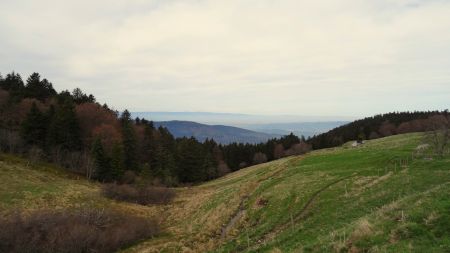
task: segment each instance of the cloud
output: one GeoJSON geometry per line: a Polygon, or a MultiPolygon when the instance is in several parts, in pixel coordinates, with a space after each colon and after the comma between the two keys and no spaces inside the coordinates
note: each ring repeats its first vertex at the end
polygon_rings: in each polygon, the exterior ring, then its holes
{"type": "Polygon", "coordinates": [[[209,111],[255,113],[281,113],[319,115],[364,115],[395,110],[440,109],[447,107],[450,94],[450,3],[446,1],[417,1],[396,0],[366,1],[350,0],[314,1],[234,0],[220,1],[216,0],[152,1],[137,0],[87,1],[7,1],[3,2],[0,11],[0,71],[4,73],[13,70],[24,73],[39,72],[54,82],[57,88],[70,89],[76,86],[93,93],[101,100],[121,109],[163,111],[209,111]]]}

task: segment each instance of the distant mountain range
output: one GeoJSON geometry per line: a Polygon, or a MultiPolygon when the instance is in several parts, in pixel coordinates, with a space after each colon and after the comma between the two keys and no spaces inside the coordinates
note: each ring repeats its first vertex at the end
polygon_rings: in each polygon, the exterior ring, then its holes
{"type": "Polygon", "coordinates": [[[162,125],[167,128],[175,137],[192,136],[201,141],[207,138],[212,138],[218,142],[224,144],[232,142],[251,143],[257,143],[264,142],[272,138],[279,137],[293,133],[300,137],[302,135],[307,137],[323,133],[349,122],[351,118],[345,117],[302,116],[290,115],[261,115],[206,112],[133,112],[132,116],[154,121],[156,126],[162,125]]]}
{"type": "Polygon", "coordinates": [[[228,125],[235,126],[257,124],[275,124],[280,123],[303,122],[334,122],[343,121],[347,122],[355,120],[355,117],[337,116],[316,116],[294,115],[263,115],[249,114],[227,113],[203,112],[134,112],[131,114],[135,117],[145,118],[149,120],[158,121],[169,121],[173,120],[199,122],[203,124],[218,125],[228,125]]]}
{"type": "Polygon", "coordinates": [[[217,142],[222,144],[226,144],[234,142],[243,143],[259,143],[264,142],[272,138],[280,137],[280,134],[271,134],[258,132],[236,127],[221,125],[209,125],[188,121],[162,121],[153,123],[157,127],[162,126],[167,128],[175,137],[187,137],[194,136],[198,141],[203,141],[208,138],[213,139],[217,142]]]}
{"type": "Polygon", "coordinates": [[[258,124],[243,124],[238,126],[250,130],[272,134],[285,135],[292,133],[298,136],[303,136],[307,137],[317,135],[328,131],[339,126],[349,123],[348,121],[327,121],[323,122],[302,122],[280,123],[258,124]]]}

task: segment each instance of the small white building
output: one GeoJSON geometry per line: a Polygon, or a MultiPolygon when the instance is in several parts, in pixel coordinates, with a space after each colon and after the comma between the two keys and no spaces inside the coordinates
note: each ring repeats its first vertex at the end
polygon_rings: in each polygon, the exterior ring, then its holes
{"type": "Polygon", "coordinates": [[[357,147],[365,143],[365,141],[355,141],[350,145],[353,147],[357,147]]]}

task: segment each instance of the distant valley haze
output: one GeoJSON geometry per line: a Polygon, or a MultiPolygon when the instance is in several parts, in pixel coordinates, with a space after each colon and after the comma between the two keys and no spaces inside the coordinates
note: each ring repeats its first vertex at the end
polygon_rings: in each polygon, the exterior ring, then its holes
{"type": "Polygon", "coordinates": [[[165,126],[175,137],[192,136],[203,142],[206,138],[212,138],[220,143],[224,144],[232,142],[249,143],[255,143],[264,142],[269,139],[279,137],[293,133],[299,136],[303,136],[307,137],[319,134],[345,124],[353,119],[350,117],[336,117],[281,115],[259,115],[245,114],[225,113],[203,112],[133,112],[132,116],[154,121],[156,126],[165,126]]]}
{"type": "Polygon", "coordinates": [[[188,121],[193,121],[206,124],[220,124],[236,126],[244,126],[264,124],[290,123],[307,122],[351,121],[356,119],[356,117],[344,116],[319,116],[297,115],[277,114],[279,115],[269,114],[266,115],[262,114],[228,113],[208,112],[173,112],[147,111],[145,112],[132,112],[133,116],[155,121],[169,121],[173,120],[188,121]]]}
{"type": "Polygon", "coordinates": [[[258,132],[236,127],[223,125],[208,125],[190,121],[180,121],[175,120],[171,121],[155,121],[154,124],[156,128],[161,126],[167,128],[172,135],[177,138],[186,137],[193,137],[202,142],[208,139],[213,140],[221,144],[229,144],[234,142],[239,143],[250,143],[254,144],[267,142],[270,139],[279,138],[285,134],[273,134],[262,132],[258,132]]]}

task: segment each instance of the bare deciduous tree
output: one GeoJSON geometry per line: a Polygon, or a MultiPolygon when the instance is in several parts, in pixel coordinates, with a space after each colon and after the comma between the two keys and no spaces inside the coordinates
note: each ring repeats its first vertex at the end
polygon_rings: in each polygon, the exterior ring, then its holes
{"type": "Polygon", "coordinates": [[[258,152],[254,154],[253,159],[253,164],[259,164],[267,162],[267,158],[266,154],[259,152],[258,152]]]}
{"type": "Polygon", "coordinates": [[[85,144],[90,144],[95,137],[100,137],[105,148],[110,149],[115,142],[121,142],[120,124],[115,115],[112,111],[106,109],[97,104],[93,103],[84,103],[76,106],[76,111],[77,117],[80,125],[82,138],[85,144]]]}
{"type": "Polygon", "coordinates": [[[18,153],[23,151],[24,147],[24,143],[18,132],[4,129],[0,129],[0,150],[2,150],[6,152],[14,153],[18,153]]]}
{"type": "Polygon", "coordinates": [[[94,162],[91,155],[90,156],[90,152],[86,151],[84,151],[82,155],[83,165],[85,173],[87,179],[92,179],[94,170],[94,162]]]}
{"type": "Polygon", "coordinates": [[[425,135],[426,141],[430,143],[434,149],[435,153],[440,156],[443,156],[445,152],[449,142],[450,138],[450,117],[447,115],[435,115],[428,118],[427,123],[427,131],[425,135]]]}
{"type": "Polygon", "coordinates": [[[285,155],[284,148],[282,144],[276,144],[275,148],[274,149],[274,158],[277,159],[281,158],[285,155]]]}
{"type": "Polygon", "coordinates": [[[230,171],[229,167],[228,166],[224,161],[220,161],[217,169],[218,175],[220,177],[225,175],[229,173],[230,171]]]}
{"type": "Polygon", "coordinates": [[[284,152],[284,156],[301,155],[306,153],[312,150],[312,149],[311,145],[303,141],[300,142],[292,145],[290,149],[289,149],[284,152]]]}
{"type": "Polygon", "coordinates": [[[384,121],[386,122],[383,122],[379,129],[379,133],[383,136],[390,136],[394,134],[395,134],[396,130],[396,126],[388,121],[384,121]]]}
{"type": "Polygon", "coordinates": [[[290,148],[293,150],[293,154],[295,155],[299,155],[304,154],[312,150],[312,149],[311,145],[307,143],[302,141],[303,142],[297,143],[299,144],[295,144],[290,148]]]}
{"type": "Polygon", "coordinates": [[[375,139],[379,138],[379,134],[376,132],[374,131],[370,133],[369,138],[370,139],[375,139]]]}
{"type": "Polygon", "coordinates": [[[31,161],[35,163],[41,161],[45,156],[45,155],[44,151],[40,148],[36,146],[32,146],[28,151],[28,157],[30,160],[31,161]]]}

